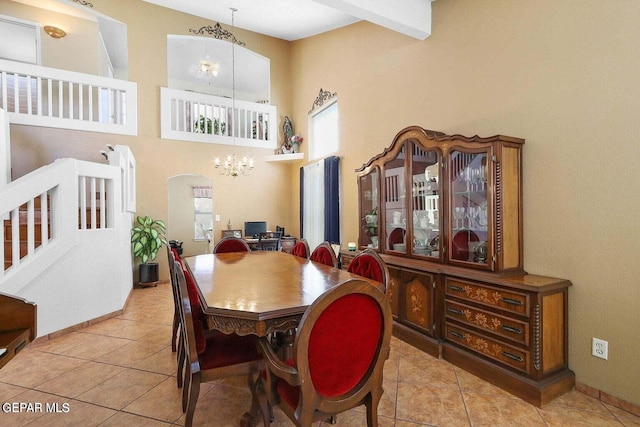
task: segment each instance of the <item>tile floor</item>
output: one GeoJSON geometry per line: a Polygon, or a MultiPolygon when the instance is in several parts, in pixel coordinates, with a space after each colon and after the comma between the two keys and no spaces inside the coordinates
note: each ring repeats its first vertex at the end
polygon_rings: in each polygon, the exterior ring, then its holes
{"type": "MultiPolygon", "coordinates": [[[[135,289],[123,315],[115,317],[49,341],[30,345],[0,371],[0,426],[150,426],[183,425],[184,419],[179,403],[180,395],[175,378],[176,362],[169,344],[173,306],[170,284],[160,284],[155,288],[135,289]],[[32,403],[22,412],[11,412],[11,403],[32,403]]],[[[394,338],[391,355],[385,366],[384,395],[379,408],[379,422],[382,427],[447,426],[640,426],[640,418],[573,390],[540,410],[513,396],[444,361],[433,358],[394,338]]],[[[250,394],[242,377],[203,385],[194,418],[194,425],[237,426],[242,415],[250,406],[250,394]]],[[[362,407],[338,416],[338,426],[364,426],[366,421],[362,407]]],[[[293,425],[277,408],[275,426],[293,425]]]]}

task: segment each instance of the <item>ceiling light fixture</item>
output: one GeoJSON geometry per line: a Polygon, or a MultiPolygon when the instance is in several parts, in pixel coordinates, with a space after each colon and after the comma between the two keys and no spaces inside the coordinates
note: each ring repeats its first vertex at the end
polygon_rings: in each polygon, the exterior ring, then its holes
{"type": "Polygon", "coordinates": [[[206,60],[201,60],[198,66],[198,73],[202,78],[206,79],[208,84],[211,85],[212,83],[212,79],[218,76],[219,64],[211,62],[206,60]]]}
{"type": "Polygon", "coordinates": [[[44,30],[49,36],[53,38],[58,39],[65,37],[67,33],[63,30],[57,27],[53,26],[44,26],[44,30]]]}
{"type": "MultiPolygon", "coordinates": [[[[234,151],[232,154],[228,155],[225,161],[221,164],[220,158],[216,156],[215,163],[215,167],[219,175],[235,176],[244,175],[250,175],[254,167],[254,160],[245,156],[239,160],[234,151]]],[[[232,41],[232,104],[231,125],[230,129],[233,140],[233,145],[235,150],[235,136],[236,132],[235,125],[235,118],[236,114],[235,103],[235,41],[232,41]]],[[[229,8],[232,12],[232,29],[234,26],[234,15],[237,9],[233,8],[229,8]]]]}

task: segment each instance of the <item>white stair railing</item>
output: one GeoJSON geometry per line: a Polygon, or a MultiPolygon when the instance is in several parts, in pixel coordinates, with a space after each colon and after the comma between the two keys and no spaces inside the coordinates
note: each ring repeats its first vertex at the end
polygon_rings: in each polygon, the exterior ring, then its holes
{"type": "Polygon", "coordinates": [[[132,287],[132,260],[129,240],[135,202],[127,193],[131,187],[135,188],[135,161],[127,147],[117,146],[109,155],[110,165],[67,159],[58,160],[10,183],[0,187],[0,217],[9,218],[0,228],[0,240],[5,241],[5,235],[10,236],[10,241],[0,247],[0,258],[5,260],[5,249],[11,252],[10,261],[0,269],[0,292],[23,297],[38,304],[38,336],[48,334],[121,310],[132,287]]]}
{"type": "Polygon", "coordinates": [[[129,135],[137,135],[137,83],[92,75],[0,59],[0,107],[9,113],[11,123],[16,124],[39,126],[129,135]]]}

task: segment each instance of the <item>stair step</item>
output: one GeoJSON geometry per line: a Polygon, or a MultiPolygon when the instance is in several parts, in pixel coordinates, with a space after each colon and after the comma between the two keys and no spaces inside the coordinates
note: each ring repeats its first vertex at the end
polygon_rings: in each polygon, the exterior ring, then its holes
{"type": "MultiPolygon", "coordinates": [[[[12,230],[10,221],[5,221],[4,228],[5,241],[11,241],[12,237],[12,230]]],[[[20,240],[27,241],[27,224],[22,224],[22,222],[19,226],[19,235],[20,240]]],[[[40,223],[36,223],[34,226],[34,236],[37,243],[41,241],[41,231],[42,227],[40,223]]],[[[52,234],[51,233],[51,226],[49,223],[48,227],[48,235],[52,234]]]]}
{"type": "MultiPolygon", "coordinates": [[[[4,271],[12,265],[12,233],[11,220],[3,220],[4,232],[4,271]]],[[[19,223],[20,253],[20,258],[23,258],[27,253],[28,244],[27,241],[27,216],[26,205],[23,205],[24,211],[21,207],[19,214],[19,223]]],[[[41,212],[37,208],[34,213],[34,230],[35,248],[39,247],[42,243],[41,224],[41,212]]],[[[87,228],[92,228],[91,219],[91,208],[86,208],[86,224],[87,228]]],[[[100,212],[99,207],[96,211],[96,228],[101,227],[100,212]]],[[[78,226],[81,227],[81,216],[79,211],[78,218],[78,226]]],[[[48,228],[48,235],[51,236],[51,224],[49,221],[48,228]]]]}
{"type": "MultiPolygon", "coordinates": [[[[12,245],[10,241],[4,241],[4,268],[5,270],[12,265],[12,245]]],[[[26,241],[20,241],[20,259],[27,255],[28,245],[26,241]]],[[[35,246],[37,249],[41,244],[39,241],[35,246]]]]}

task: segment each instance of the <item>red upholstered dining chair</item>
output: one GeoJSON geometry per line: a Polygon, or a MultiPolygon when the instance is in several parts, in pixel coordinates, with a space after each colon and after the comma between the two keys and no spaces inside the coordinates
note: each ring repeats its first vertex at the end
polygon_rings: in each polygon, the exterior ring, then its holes
{"type": "Polygon", "coordinates": [[[300,322],[293,346],[293,358],[289,360],[280,360],[267,338],[260,338],[259,343],[265,357],[266,370],[263,391],[258,394],[261,403],[266,399],[270,405],[261,404],[265,425],[269,426],[269,409],[277,405],[297,426],[310,426],[312,422],[320,420],[363,404],[366,408],[367,426],[378,426],[377,408],[383,392],[382,384],[384,362],[388,359],[392,325],[392,316],[388,298],[376,287],[363,280],[352,279],[334,287],[324,293],[307,309],[300,322]]]}
{"type": "Polygon", "coordinates": [[[186,356],[183,340],[182,325],[180,321],[180,310],[181,300],[176,270],[180,270],[185,278],[193,323],[194,337],[197,353],[203,353],[206,346],[206,336],[210,334],[213,335],[219,333],[216,331],[205,330],[204,323],[204,316],[201,309],[196,286],[190,273],[185,268],[181,260],[174,250],[169,253],[170,280],[172,287],[175,305],[174,310],[174,315],[177,316],[178,325],[175,329],[176,336],[175,341],[177,349],[177,374],[176,376],[178,388],[182,387],[183,379],[182,371],[186,356]]]}
{"type": "Polygon", "coordinates": [[[294,246],[291,251],[291,254],[300,257],[307,259],[308,259],[310,255],[310,251],[308,243],[305,239],[300,239],[294,246]]]}
{"type": "Polygon", "coordinates": [[[320,244],[314,249],[309,258],[312,261],[321,263],[329,266],[336,267],[338,266],[337,258],[334,251],[329,242],[325,241],[320,244]]]}
{"type": "Polygon", "coordinates": [[[371,249],[365,249],[353,258],[348,267],[348,272],[381,282],[384,286],[384,292],[386,292],[389,275],[389,272],[385,262],[382,259],[378,253],[371,249]]]}
{"type": "Polygon", "coordinates": [[[181,337],[180,341],[185,357],[182,363],[178,367],[178,375],[183,377],[184,385],[182,393],[182,410],[186,413],[184,426],[188,427],[192,425],[195,408],[199,395],[200,383],[212,381],[232,376],[247,375],[249,385],[256,402],[257,400],[255,384],[263,365],[263,356],[258,352],[257,343],[258,337],[254,335],[240,336],[235,334],[227,335],[219,333],[210,336],[204,341],[205,347],[202,351],[197,349],[195,327],[199,321],[193,317],[192,303],[189,298],[186,279],[183,270],[176,261],[174,265],[174,274],[180,300],[179,308],[181,337]]]}
{"type": "Polygon", "coordinates": [[[227,236],[218,241],[214,248],[213,253],[243,252],[249,252],[250,248],[247,242],[240,238],[232,236],[227,236]]]}
{"type": "Polygon", "coordinates": [[[177,250],[167,245],[168,262],[174,302],[174,313],[171,338],[171,344],[172,352],[176,352],[179,338],[178,332],[180,320],[179,319],[179,307],[180,301],[177,292],[177,286],[174,286],[174,261],[181,263],[181,260],[177,250]]]}

